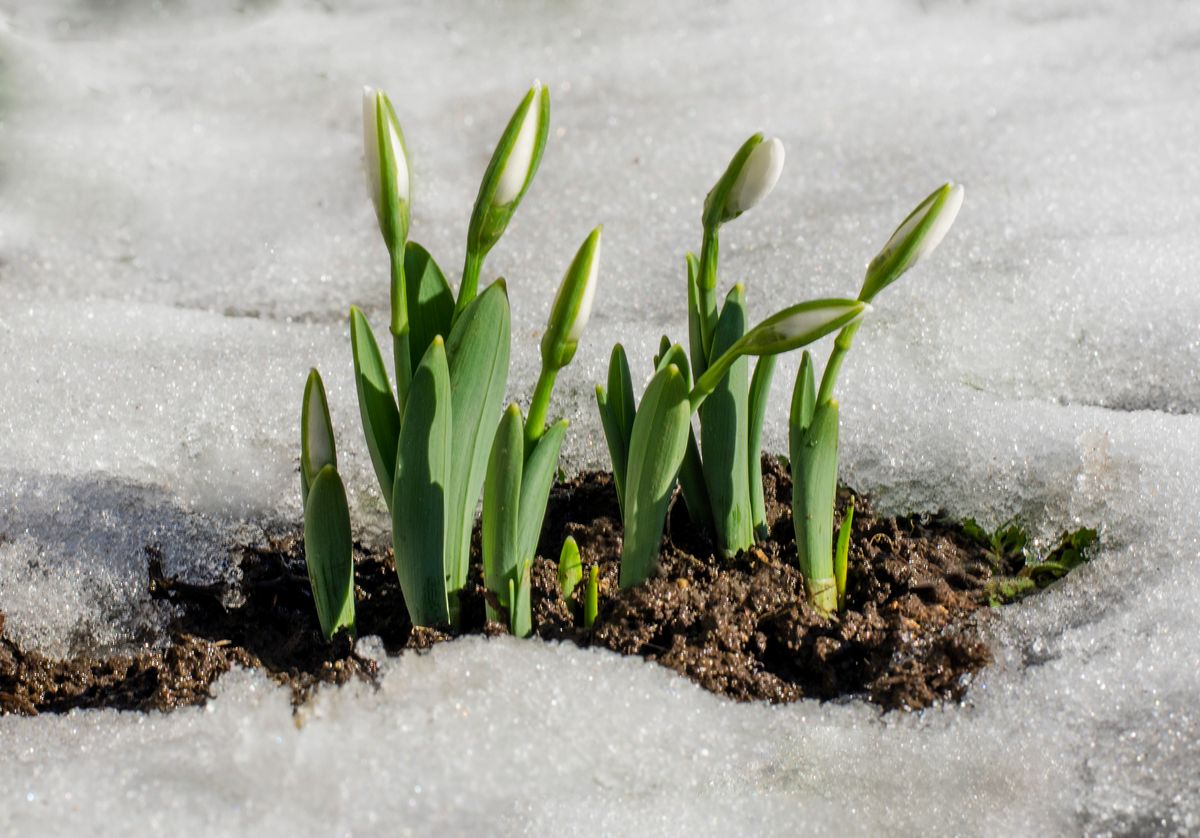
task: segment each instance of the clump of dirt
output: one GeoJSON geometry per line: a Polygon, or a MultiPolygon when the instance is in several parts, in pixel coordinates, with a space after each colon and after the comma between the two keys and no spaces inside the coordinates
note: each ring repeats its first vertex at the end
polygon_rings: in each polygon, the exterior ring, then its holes
{"type": "MultiPolygon", "coordinates": [[[[535,632],[540,638],[600,646],[656,661],[714,692],[744,701],[788,702],[803,698],[861,697],[888,709],[915,709],[962,697],[972,674],[991,660],[979,623],[987,611],[989,582],[1016,569],[1001,567],[961,525],[938,519],[877,517],[864,497],[855,497],[845,613],[830,618],[807,607],[796,562],[788,475],[773,459],[763,459],[770,538],[732,559],[718,558],[711,543],[689,523],[682,503],[672,509],[658,574],[636,589],[618,588],[622,522],[609,474],[589,472],[554,487],[534,569],[532,598],[535,632]],[[591,630],[582,626],[580,587],[569,603],[559,595],[556,560],[566,535],[576,538],[585,567],[598,564],[601,582],[599,616],[591,630]]],[[[146,548],[150,596],[175,607],[168,645],[129,654],[57,661],[19,648],[4,636],[0,613],[0,712],[34,714],[88,706],[157,711],[205,702],[213,682],[233,665],[262,669],[302,703],[317,686],[376,677],[376,663],[357,655],[348,637],[328,645],[320,635],[305,569],[301,538],[296,534],[242,554],[239,590],[189,584],[164,576],[156,549],[146,548]]],[[[389,654],[423,649],[466,633],[499,634],[504,628],[485,621],[484,592],[476,562],[461,602],[462,624],[456,632],[414,628],[408,620],[391,555],[356,547],[357,624],[360,636],[377,635],[389,654]]],[[[837,524],[852,497],[844,488],[838,498],[837,524]]]]}

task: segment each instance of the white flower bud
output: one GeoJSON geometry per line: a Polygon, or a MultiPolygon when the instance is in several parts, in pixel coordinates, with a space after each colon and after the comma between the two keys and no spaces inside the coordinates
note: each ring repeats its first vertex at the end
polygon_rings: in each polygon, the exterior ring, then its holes
{"type": "Polygon", "coordinates": [[[531,89],[532,97],[508,156],[504,163],[492,200],[493,206],[502,206],[510,203],[516,199],[523,189],[531,176],[535,154],[541,134],[540,126],[543,113],[541,106],[541,94],[543,86],[539,80],[535,80],[531,89]]]}
{"type": "Polygon", "coordinates": [[[410,198],[410,168],[402,132],[391,103],[383,92],[369,87],[363,87],[363,124],[367,187],[374,205],[381,230],[390,247],[402,246],[407,236],[410,198]],[[391,168],[389,183],[384,182],[383,172],[391,168]],[[395,216],[388,204],[395,207],[395,216]]]}
{"type": "Polygon", "coordinates": [[[753,149],[743,165],[726,199],[725,210],[725,218],[732,218],[752,208],[760,202],[772,191],[780,176],[784,164],[785,154],[782,142],[777,138],[771,138],[760,143],[753,149]]]}
{"type": "Polygon", "coordinates": [[[946,183],[926,198],[899,226],[869,265],[860,298],[869,300],[934,251],[952,226],[963,203],[964,189],[961,184],[946,183]]]}
{"type": "Polygon", "coordinates": [[[601,249],[602,227],[596,227],[578,250],[561,283],[553,304],[541,345],[543,359],[548,366],[559,369],[569,363],[576,351],[578,342],[590,318],[597,283],[601,249]]]}

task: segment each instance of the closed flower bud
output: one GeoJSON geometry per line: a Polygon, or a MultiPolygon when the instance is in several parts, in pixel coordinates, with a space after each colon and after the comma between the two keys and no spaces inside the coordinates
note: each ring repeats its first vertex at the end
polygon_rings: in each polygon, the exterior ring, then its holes
{"type": "Polygon", "coordinates": [[[410,187],[411,173],[402,131],[394,110],[386,94],[369,87],[363,87],[363,123],[367,186],[374,204],[381,232],[389,248],[394,251],[402,249],[407,239],[410,216],[410,187]]]}
{"type": "Polygon", "coordinates": [[[547,366],[554,369],[560,369],[571,361],[576,351],[578,342],[589,319],[596,289],[601,248],[602,227],[597,227],[591,233],[577,252],[563,279],[556,296],[541,344],[542,357],[547,366]]]}
{"type": "Polygon", "coordinates": [[[737,217],[763,200],[773,189],[781,173],[785,156],[782,142],[777,138],[766,139],[759,133],[749,138],[736,153],[722,176],[706,196],[703,218],[705,227],[714,230],[720,225],[737,217]]]}
{"type": "Polygon", "coordinates": [[[928,196],[899,226],[879,253],[868,266],[860,298],[868,301],[935,250],[951,227],[962,205],[964,194],[963,185],[948,182],[928,196]]]}
{"type": "Polygon", "coordinates": [[[336,466],[336,450],[325,390],[317,369],[312,369],[306,382],[302,406],[301,427],[301,473],[302,499],[306,501],[309,488],[322,468],[328,465],[336,466]]]}
{"type": "Polygon", "coordinates": [[[727,219],[733,218],[755,206],[772,191],[782,171],[785,155],[783,144],[778,138],[771,138],[757,145],[750,154],[733,185],[726,200],[725,213],[727,219]]]}
{"type": "Polygon", "coordinates": [[[512,116],[496,147],[480,187],[473,213],[468,238],[468,248],[480,255],[485,254],[501,236],[535,175],[545,147],[549,126],[549,90],[536,80],[512,116]]]}
{"type": "Polygon", "coordinates": [[[870,306],[864,302],[841,299],[825,299],[806,302],[787,308],[766,319],[746,333],[734,346],[746,355],[761,355],[782,353],[806,345],[849,324],[865,315],[870,306]]]}

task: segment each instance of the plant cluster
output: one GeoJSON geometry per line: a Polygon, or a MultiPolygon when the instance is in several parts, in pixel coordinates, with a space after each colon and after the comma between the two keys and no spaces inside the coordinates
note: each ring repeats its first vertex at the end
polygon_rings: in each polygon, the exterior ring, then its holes
{"type": "MultiPolygon", "coordinates": [[[[500,278],[478,291],[486,256],[503,234],[537,172],[549,131],[549,93],[536,82],[512,114],[483,176],[468,228],[465,259],[457,295],[429,251],[410,239],[412,173],[400,123],[386,94],[366,88],[363,116],[367,182],[390,265],[390,335],[394,385],[367,317],[356,306],[350,309],[350,339],[362,427],[380,489],[391,515],[396,569],[410,618],[417,627],[459,623],[459,595],[468,580],[473,519],[482,494],[481,553],[488,614],[519,637],[531,633],[530,572],[568,423],[546,423],[557,375],[573,358],[593,304],[599,271],[601,227],[590,232],[564,274],[540,346],[541,370],[526,417],[516,403],[501,411],[508,379],[511,328],[507,287],[500,278]]],[[[620,584],[634,586],[655,571],[669,503],[678,483],[692,523],[710,533],[722,554],[732,556],[767,535],[759,443],[776,356],[838,333],[818,389],[812,359],[805,351],[793,395],[790,428],[797,549],[810,603],[828,613],[844,607],[850,512],[834,547],[832,527],[837,471],[838,412],[831,392],[844,357],[874,297],[936,247],[956,217],[963,188],[948,183],[916,207],[870,264],[858,298],[825,298],[793,304],[748,328],[744,288],[739,282],[717,304],[720,230],[766,198],[781,175],[784,159],[782,142],[755,134],[741,146],[704,201],[700,255],[686,254],[688,347],[663,337],[640,402],[623,346],[613,347],[606,385],[595,390],[624,524],[620,584]]],[[[324,635],[355,631],[353,562],[349,515],[324,388],[315,369],[305,387],[301,421],[301,494],[304,505],[306,562],[324,635]]],[[[586,580],[577,545],[568,538],[559,561],[559,586],[567,601],[583,583],[582,618],[590,626],[598,610],[598,568],[591,567],[586,580]]]]}

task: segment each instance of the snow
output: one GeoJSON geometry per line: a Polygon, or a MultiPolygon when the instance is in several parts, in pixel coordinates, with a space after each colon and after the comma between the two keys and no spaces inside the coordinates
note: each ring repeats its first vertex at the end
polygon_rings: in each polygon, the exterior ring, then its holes
{"type": "MultiPolygon", "coordinates": [[[[623,340],[643,381],[661,332],[685,336],[682,252],[699,246],[700,202],[739,144],[756,129],[782,138],[788,162],[773,194],[722,233],[722,287],[745,280],[752,317],[810,296],[854,293],[865,264],[916,202],[947,178],[968,186],[962,214],[936,254],[878,298],[842,373],[842,478],[894,510],[945,510],[995,523],[1019,513],[1044,544],[1065,527],[1101,526],[1100,556],[1043,596],[1003,611],[992,624],[996,662],[975,679],[966,705],[884,717],[862,703],[733,706],[652,665],[571,647],[475,639],[384,662],[383,686],[328,690],[293,717],[284,694],[255,673],[231,673],[210,705],[165,716],[96,712],[0,720],[0,834],[809,834],[813,833],[1116,834],[1200,831],[1200,523],[1200,282],[1200,160],[1194,80],[1200,76],[1200,10],[1177,3],[1080,2],[791,4],[388,4],[248,3],[95,4],[2,0],[0,16],[0,605],[14,639],[54,654],[156,641],[165,617],[144,596],[146,545],[161,549],[168,570],[201,579],[231,573],[230,547],[298,522],[298,417],[307,367],[323,370],[357,532],[379,540],[386,524],[356,416],[345,313],[356,302],[382,330],[387,304],[386,266],[362,173],[359,95],[364,83],[386,88],[398,110],[413,161],[413,233],[455,276],[472,201],[494,140],[534,76],[552,90],[551,140],[536,181],[484,272],[508,277],[514,311],[512,397],[526,399],[537,373],[537,343],[558,281],[583,235],[604,222],[606,245],[594,313],[551,409],[569,417],[568,467],[603,466],[606,456],[592,397],[613,341],[623,340]]],[[[793,357],[779,368],[764,443],[781,451],[793,357]]]]}

